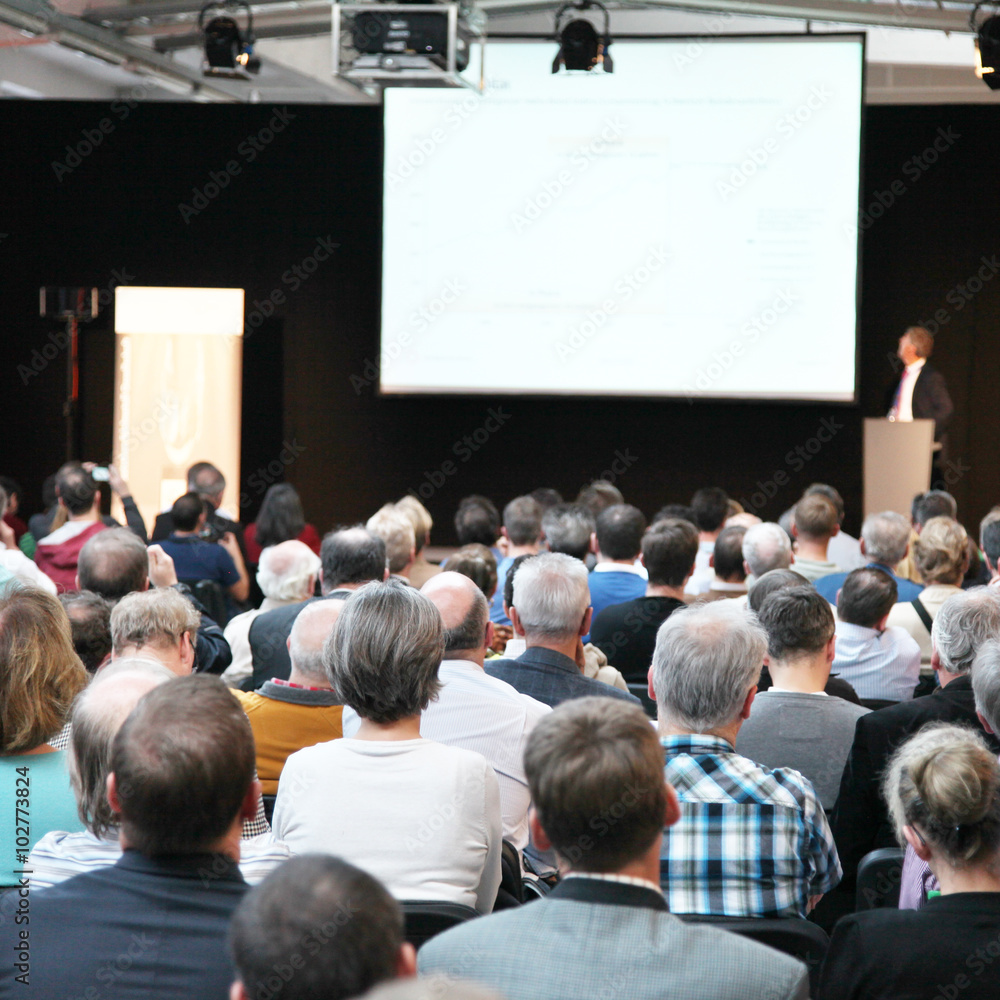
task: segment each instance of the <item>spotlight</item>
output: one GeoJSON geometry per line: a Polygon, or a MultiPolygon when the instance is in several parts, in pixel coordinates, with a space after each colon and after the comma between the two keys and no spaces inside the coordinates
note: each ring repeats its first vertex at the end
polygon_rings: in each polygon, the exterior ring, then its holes
{"type": "Polygon", "coordinates": [[[260,69],[260,59],[253,55],[255,40],[251,7],[243,0],[223,0],[223,3],[209,2],[200,11],[198,25],[205,35],[204,46],[205,52],[203,75],[236,79],[249,79],[249,74],[257,74],[260,69]],[[226,14],[217,14],[206,23],[206,14],[211,10],[235,9],[244,8],[247,16],[247,27],[244,35],[234,18],[226,14]]]}
{"type": "Polygon", "coordinates": [[[613,73],[613,62],[609,52],[611,41],[609,27],[609,13],[606,7],[596,0],[573,0],[573,2],[565,3],[558,9],[555,20],[555,39],[560,46],[552,65],[552,72],[556,74],[563,65],[568,70],[590,71],[600,64],[605,72],[613,73]],[[599,35],[591,21],[584,19],[573,19],[562,25],[564,15],[571,10],[586,11],[591,9],[602,11],[604,19],[603,35],[599,35]]]}

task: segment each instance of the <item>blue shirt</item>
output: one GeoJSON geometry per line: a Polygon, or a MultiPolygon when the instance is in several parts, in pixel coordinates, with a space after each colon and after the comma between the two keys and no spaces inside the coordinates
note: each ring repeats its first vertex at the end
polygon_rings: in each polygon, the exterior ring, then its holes
{"type": "MultiPolygon", "coordinates": [[[[881,564],[871,562],[864,568],[874,568],[882,570],[892,577],[897,586],[897,602],[908,602],[914,600],[924,588],[920,585],[894,574],[891,567],[881,564]]],[[[836,604],[838,592],[842,587],[849,573],[844,572],[829,574],[814,581],[814,587],[821,595],[832,604],[836,604]]]]}
{"type": "Polygon", "coordinates": [[[503,599],[505,583],[508,572],[514,561],[514,557],[506,556],[499,564],[497,568],[497,588],[491,601],[490,610],[490,620],[496,624],[510,625],[511,621],[503,610],[503,599]]]}
{"type": "Polygon", "coordinates": [[[616,570],[600,571],[594,570],[588,577],[591,604],[594,618],[606,607],[643,597],[646,593],[647,581],[642,575],[626,570],[616,570]]]}
{"type": "Polygon", "coordinates": [[[178,580],[187,581],[211,580],[227,588],[239,582],[240,577],[232,558],[224,548],[217,543],[205,541],[195,536],[181,536],[173,533],[169,538],[159,543],[163,549],[173,560],[178,580]]]}

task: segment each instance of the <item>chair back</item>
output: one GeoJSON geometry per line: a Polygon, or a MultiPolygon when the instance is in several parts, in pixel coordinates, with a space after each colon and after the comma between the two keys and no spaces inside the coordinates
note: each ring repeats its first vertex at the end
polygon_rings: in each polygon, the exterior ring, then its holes
{"type": "Polygon", "coordinates": [[[216,580],[183,580],[194,596],[204,607],[209,615],[221,628],[225,628],[229,620],[228,606],[224,589],[216,580]]]}
{"type": "Polygon", "coordinates": [[[479,915],[475,909],[461,904],[438,901],[399,901],[404,914],[405,938],[418,950],[427,941],[446,930],[479,915]]]}
{"type": "Polygon", "coordinates": [[[894,908],[898,906],[903,865],[905,854],[903,848],[889,847],[874,850],[866,854],[861,860],[858,866],[856,881],[856,911],[880,908],[894,908]]]}

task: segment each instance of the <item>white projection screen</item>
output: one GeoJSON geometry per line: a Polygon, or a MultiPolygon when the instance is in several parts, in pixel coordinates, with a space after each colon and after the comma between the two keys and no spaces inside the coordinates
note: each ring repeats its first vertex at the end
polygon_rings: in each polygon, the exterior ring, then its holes
{"type": "Polygon", "coordinates": [[[383,393],[488,393],[855,401],[858,257],[857,242],[864,37],[839,34],[614,42],[614,73],[550,73],[555,47],[551,41],[489,42],[486,91],[392,88],[385,90],[385,128],[380,386],[383,393]]]}

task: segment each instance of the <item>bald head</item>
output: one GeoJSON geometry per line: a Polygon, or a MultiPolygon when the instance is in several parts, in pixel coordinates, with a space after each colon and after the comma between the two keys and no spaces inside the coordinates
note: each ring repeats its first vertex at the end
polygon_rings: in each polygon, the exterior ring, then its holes
{"type": "Polygon", "coordinates": [[[257,575],[257,581],[265,597],[280,601],[302,601],[312,596],[321,560],[308,546],[297,540],[290,540],[264,549],[261,555],[257,575]]]}
{"type": "Polygon", "coordinates": [[[479,659],[487,647],[488,604],[482,592],[470,578],[458,573],[445,571],[430,578],[421,591],[437,608],[441,615],[444,628],[445,655],[454,658],[479,659]],[[468,655],[458,657],[461,652],[468,655]]]}
{"type": "Polygon", "coordinates": [[[288,641],[288,647],[292,668],[291,680],[295,681],[296,674],[301,679],[296,682],[319,687],[329,687],[329,681],[322,657],[324,644],[346,602],[341,599],[326,599],[307,604],[295,619],[288,641]]]}

